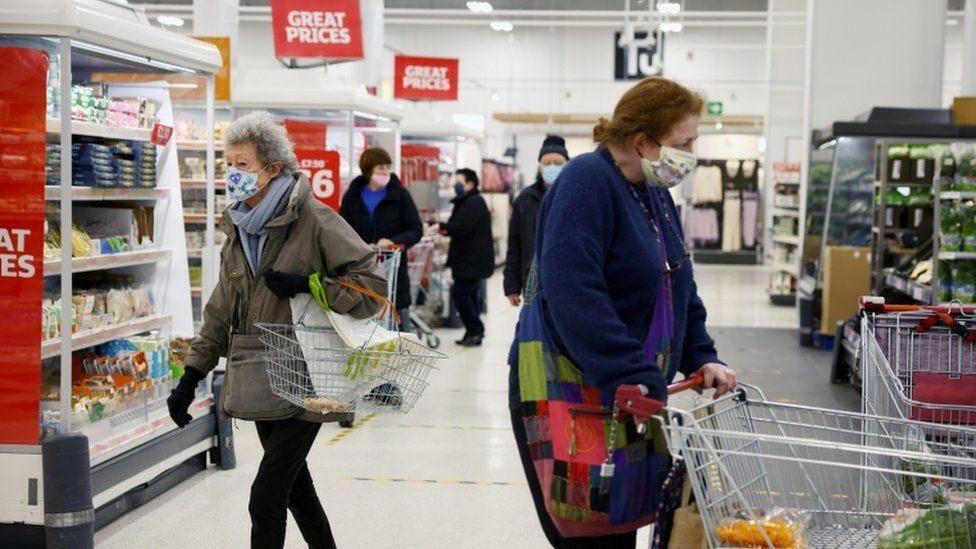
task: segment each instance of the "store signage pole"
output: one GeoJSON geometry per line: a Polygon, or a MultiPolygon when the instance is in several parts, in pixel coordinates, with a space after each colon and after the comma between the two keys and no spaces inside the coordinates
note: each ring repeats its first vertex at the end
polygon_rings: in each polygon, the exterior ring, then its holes
{"type": "Polygon", "coordinates": [[[59,409],[62,435],[71,432],[71,419],[72,413],[71,398],[72,392],[71,329],[73,322],[72,294],[73,290],[72,261],[73,250],[72,241],[73,228],[72,219],[72,144],[71,87],[72,83],[71,58],[71,43],[69,38],[62,37],[59,41],[60,97],[59,117],[60,121],[61,170],[60,193],[61,275],[60,374],[59,409]]]}
{"type": "Polygon", "coordinates": [[[215,81],[212,74],[206,77],[206,127],[208,131],[206,158],[206,219],[205,238],[203,256],[203,266],[201,296],[201,307],[205,307],[215,286],[214,278],[216,269],[215,236],[215,146],[214,123],[215,81]]]}

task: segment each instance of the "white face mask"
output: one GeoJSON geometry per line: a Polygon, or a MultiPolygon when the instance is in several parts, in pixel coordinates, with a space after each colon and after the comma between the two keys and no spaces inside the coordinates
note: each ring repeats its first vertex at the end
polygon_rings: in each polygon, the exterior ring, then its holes
{"type": "Polygon", "coordinates": [[[546,185],[553,185],[565,165],[552,164],[541,167],[541,177],[546,185]]]}
{"type": "Polygon", "coordinates": [[[642,157],[641,161],[643,173],[650,186],[665,188],[671,188],[681,183],[695,167],[697,160],[695,155],[676,148],[661,146],[659,159],[654,162],[642,157]]]}
{"type": "Polygon", "coordinates": [[[227,186],[227,197],[234,202],[239,202],[255,196],[262,188],[259,184],[259,175],[267,166],[256,172],[246,172],[232,166],[227,168],[226,180],[227,186]]]}
{"type": "Polygon", "coordinates": [[[389,183],[391,179],[391,174],[382,175],[376,174],[371,175],[371,180],[378,188],[385,188],[389,183]]]}

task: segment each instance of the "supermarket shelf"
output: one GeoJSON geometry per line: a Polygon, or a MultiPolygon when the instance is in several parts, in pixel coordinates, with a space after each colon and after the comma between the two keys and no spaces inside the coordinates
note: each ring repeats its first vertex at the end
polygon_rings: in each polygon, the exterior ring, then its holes
{"type": "Polygon", "coordinates": [[[963,200],[976,199],[976,192],[966,191],[946,191],[940,193],[940,198],[944,200],[963,200]]]}
{"type": "Polygon", "coordinates": [[[933,290],[931,285],[922,284],[898,274],[890,273],[885,275],[885,285],[905,294],[910,296],[916,300],[925,303],[932,303],[933,290]]]}
{"type": "MultiPolygon", "coordinates": [[[[126,140],[149,141],[151,137],[151,129],[118,127],[102,124],[72,120],[71,125],[73,135],[79,135],[111,139],[126,140]]],[[[52,118],[48,118],[46,124],[47,134],[60,134],[60,119],[52,118]]]]}
{"type": "Polygon", "coordinates": [[[798,209],[793,208],[777,207],[772,207],[770,210],[772,215],[776,216],[791,217],[799,217],[799,213],[798,209]]]}
{"type": "Polygon", "coordinates": [[[794,277],[798,276],[799,270],[797,263],[778,263],[773,263],[774,268],[778,271],[787,273],[793,275],[794,277]]]}
{"type": "MultiPolygon", "coordinates": [[[[934,188],[934,182],[906,182],[886,181],[886,187],[903,187],[926,188],[934,188]]],[[[875,181],[875,186],[881,187],[881,181],[875,181]]]]}
{"type": "Polygon", "coordinates": [[[793,235],[773,235],[772,240],[776,243],[799,246],[800,242],[800,237],[793,235]]]}
{"type": "MultiPolygon", "coordinates": [[[[178,149],[189,150],[205,151],[207,147],[207,141],[177,141],[176,145],[178,149]]],[[[218,142],[214,142],[215,151],[223,151],[224,147],[218,142]]]]}
{"type": "MultiPolygon", "coordinates": [[[[206,223],[206,213],[200,213],[184,212],[183,216],[185,223],[206,223]]],[[[215,216],[215,221],[217,221],[219,217],[215,216]]]]}
{"type": "Polygon", "coordinates": [[[949,252],[943,251],[939,253],[939,260],[976,260],[976,252],[949,252]]]}
{"type": "MultiPolygon", "coordinates": [[[[73,200],[105,201],[116,200],[154,200],[165,199],[169,197],[169,189],[153,188],[106,188],[84,187],[72,187],[70,195],[73,200]]],[[[45,186],[45,196],[47,200],[61,200],[61,186],[45,186]]]]}
{"type": "MultiPolygon", "coordinates": [[[[168,260],[171,256],[171,250],[148,249],[86,257],[77,257],[72,259],[72,269],[74,273],[109,269],[154,263],[168,260]]],[[[55,276],[60,274],[61,260],[57,259],[44,262],[44,276],[55,276]]]]}
{"type": "MultiPolygon", "coordinates": [[[[185,189],[202,189],[206,188],[206,179],[186,178],[181,180],[181,187],[185,189]]],[[[226,188],[226,181],[223,179],[215,179],[215,189],[222,189],[226,188]]]]}
{"type": "Polygon", "coordinates": [[[187,258],[202,258],[203,252],[203,248],[187,248],[187,258]]]}
{"type": "MultiPolygon", "coordinates": [[[[170,324],[173,315],[154,315],[143,317],[119,324],[74,334],[71,339],[71,350],[74,351],[94,346],[112,340],[126,337],[148,331],[162,328],[170,324]]],[[[60,350],[61,338],[56,338],[41,342],[41,359],[59,356],[60,350]]]]}

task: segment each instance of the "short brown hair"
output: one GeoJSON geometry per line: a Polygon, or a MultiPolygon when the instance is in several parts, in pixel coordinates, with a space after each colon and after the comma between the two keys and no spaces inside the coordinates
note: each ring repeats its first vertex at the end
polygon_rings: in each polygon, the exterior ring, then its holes
{"type": "Polygon", "coordinates": [[[359,165],[362,175],[366,177],[371,177],[373,169],[378,166],[388,165],[392,165],[392,159],[388,152],[381,148],[375,147],[364,150],[359,161],[359,165]]]}
{"type": "Polygon", "coordinates": [[[650,77],[642,80],[626,92],[618,102],[610,120],[601,117],[593,132],[593,140],[602,144],[619,144],[638,133],[642,132],[649,137],[659,140],[665,136],[688,114],[700,114],[705,103],[699,95],[676,82],[662,77],[650,77]]]}

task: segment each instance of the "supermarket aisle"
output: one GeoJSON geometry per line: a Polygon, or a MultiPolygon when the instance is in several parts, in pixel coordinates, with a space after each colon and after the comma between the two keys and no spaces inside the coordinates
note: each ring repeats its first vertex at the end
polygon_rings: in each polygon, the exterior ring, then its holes
{"type": "Polygon", "coordinates": [[[772,328],[797,328],[797,309],[793,307],[783,307],[772,305],[768,297],[767,288],[770,275],[775,272],[771,267],[758,266],[706,265],[695,265],[695,273],[700,295],[708,308],[708,321],[710,326],[726,326],[772,328]]]}
{"type": "MultiPolygon", "coordinates": [[[[310,467],[340,547],[465,548],[511,547],[540,549],[547,546],[535,518],[510,431],[506,394],[508,369],[504,362],[518,313],[501,300],[500,276],[490,281],[491,298],[487,337],[482,348],[459,350],[451,343],[461,334],[445,330],[446,351],[450,355],[417,408],[409,416],[359,418],[359,426],[349,431],[330,424],[323,428],[310,457],[310,467]]],[[[240,421],[236,432],[238,469],[228,472],[209,470],[96,533],[99,547],[110,549],[166,543],[173,546],[216,548],[247,546],[249,523],[246,501],[261,453],[252,424],[240,421]]],[[[737,369],[745,380],[763,384],[770,398],[839,407],[856,405],[856,395],[847,387],[832,387],[827,381],[828,353],[798,349],[794,330],[720,327],[713,329],[722,357],[737,369]]],[[[733,290],[733,281],[750,279],[740,268],[699,267],[700,289],[714,311],[712,316],[736,324],[722,303],[733,290]]],[[[304,547],[296,525],[289,526],[288,548],[304,547]]],[[[733,301],[745,300],[752,287],[744,284],[733,301]]],[[[772,315],[764,318],[759,311],[751,322],[777,321],[772,315]]]]}

